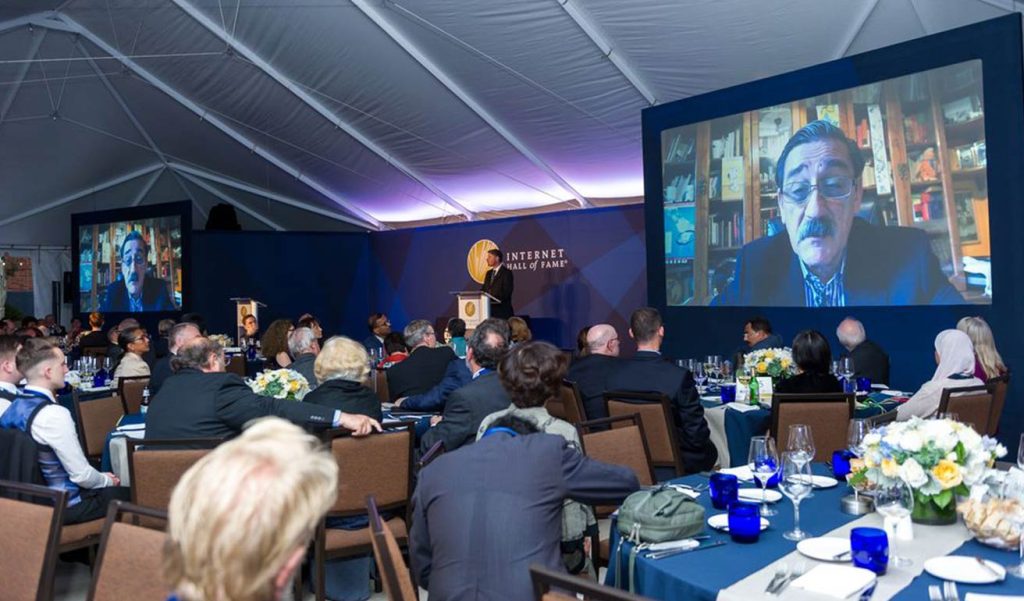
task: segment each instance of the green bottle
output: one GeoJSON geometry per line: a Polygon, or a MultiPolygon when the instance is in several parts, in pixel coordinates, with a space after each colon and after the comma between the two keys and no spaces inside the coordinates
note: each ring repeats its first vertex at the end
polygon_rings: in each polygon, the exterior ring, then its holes
{"type": "Polygon", "coordinates": [[[749,397],[749,403],[752,405],[759,405],[759,388],[758,381],[756,375],[751,377],[749,387],[750,394],[749,397]]]}

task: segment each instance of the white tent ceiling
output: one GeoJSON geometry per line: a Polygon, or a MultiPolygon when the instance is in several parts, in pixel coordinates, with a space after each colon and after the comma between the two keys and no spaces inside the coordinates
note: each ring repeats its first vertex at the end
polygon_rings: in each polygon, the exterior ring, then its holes
{"type": "Polygon", "coordinates": [[[998,16],[1023,6],[1012,0],[329,0],[4,0],[0,10],[0,244],[67,244],[69,213],[192,198],[199,226],[212,203],[234,203],[246,229],[323,230],[394,227],[425,220],[479,219],[535,209],[588,206],[642,196],[640,111],[645,107],[787,71],[998,16]]]}

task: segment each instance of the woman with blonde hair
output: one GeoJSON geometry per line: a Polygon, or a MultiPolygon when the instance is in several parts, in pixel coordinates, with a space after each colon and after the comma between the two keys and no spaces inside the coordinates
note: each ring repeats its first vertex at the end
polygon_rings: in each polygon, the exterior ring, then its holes
{"type": "Polygon", "coordinates": [[[525,320],[520,317],[514,316],[507,319],[510,330],[511,345],[521,344],[530,341],[532,338],[532,334],[525,320]]]}
{"type": "Polygon", "coordinates": [[[993,333],[990,327],[984,319],[977,316],[962,318],[957,325],[957,329],[967,334],[974,347],[975,360],[974,375],[982,381],[1007,374],[1008,370],[995,346],[993,333]]]}
{"type": "Polygon", "coordinates": [[[304,397],[302,401],[329,407],[347,413],[363,414],[379,421],[382,417],[381,404],[375,393],[364,385],[370,373],[369,357],[365,348],[362,344],[343,336],[336,336],[329,339],[324,345],[315,361],[314,372],[319,385],[304,397]]]}

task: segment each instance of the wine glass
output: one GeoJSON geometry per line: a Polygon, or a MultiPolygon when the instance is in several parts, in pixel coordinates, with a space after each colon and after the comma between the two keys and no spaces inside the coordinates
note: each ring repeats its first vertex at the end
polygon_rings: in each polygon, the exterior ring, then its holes
{"type": "Polygon", "coordinates": [[[721,363],[720,370],[720,377],[723,382],[727,382],[731,381],[733,373],[733,367],[730,361],[726,360],[721,363]]]}
{"type": "Polygon", "coordinates": [[[863,453],[863,440],[871,430],[871,425],[869,420],[865,419],[854,419],[849,422],[848,431],[847,448],[855,457],[860,457],[863,453]]]}
{"type": "Polygon", "coordinates": [[[702,364],[696,363],[693,370],[694,377],[697,384],[699,394],[703,394],[704,390],[704,386],[707,381],[707,375],[702,364]]]}
{"type": "MultiPolygon", "coordinates": [[[[851,388],[847,385],[852,382],[852,378],[855,372],[854,363],[853,359],[847,356],[840,359],[839,364],[839,374],[844,378],[844,390],[851,388]]],[[[856,390],[855,384],[852,390],[856,390]]]]}
{"type": "Polygon", "coordinates": [[[802,451],[788,451],[782,454],[782,472],[780,482],[780,488],[783,494],[793,502],[794,514],[794,529],[786,532],[782,536],[787,540],[798,541],[808,537],[807,533],[801,530],[799,524],[799,508],[800,502],[812,493],[812,485],[810,463],[806,461],[802,451]]]}
{"type": "Polygon", "coordinates": [[[811,427],[804,424],[791,424],[788,429],[788,435],[787,450],[794,453],[793,460],[809,464],[814,459],[815,453],[815,449],[811,427]]]}
{"type": "MultiPolygon", "coordinates": [[[[1006,567],[1007,574],[1017,578],[1024,578],[1024,535],[1022,535],[1018,546],[1019,562],[1015,564],[1006,567]]],[[[1018,512],[1017,517],[1014,521],[1014,525],[1018,532],[1024,533],[1024,518],[1021,518],[1018,512]]],[[[1024,463],[1021,458],[1019,450],[1018,459],[1018,465],[1024,463]]],[[[1024,442],[1024,435],[1022,435],[1022,442],[1024,442]]]]}
{"type": "Polygon", "coordinates": [[[762,486],[761,516],[768,517],[776,515],[777,511],[769,507],[766,501],[766,491],[769,480],[779,471],[779,460],[774,441],[770,436],[754,436],[750,442],[748,457],[748,465],[755,479],[762,486]]]}
{"type": "MultiPolygon", "coordinates": [[[[898,526],[899,521],[910,515],[914,506],[914,496],[910,487],[900,478],[891,483],[877,486],[874,491],[874,503],[876,512],[894,521],[894,532],[898,526]]],[[[897,539],[895,535],[890,542],[890,564],[897,567],[904,567],[914,564],[909,558],[899,556],[897,552],[897,539]]]]}
{"type": "Polygon", "coordinates": [[[1024,471],[1024,434],[1021,434],[1018,450],[1017,460],[1017,464],[1018,468],[1024,471]]]}

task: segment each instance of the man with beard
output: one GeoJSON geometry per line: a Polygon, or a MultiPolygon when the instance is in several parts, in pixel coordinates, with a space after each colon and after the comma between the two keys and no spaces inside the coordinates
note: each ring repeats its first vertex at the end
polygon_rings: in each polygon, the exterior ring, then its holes
{"type": "Polygon", "coordinates": [[[841,129],[822,119],[806,125],[790,138],[779,157],[775,174],[781,218],[788,234],[762,238],[745,245],[737,257],[734,276],[712,305],[837,307],[867,305],[964,304],[964,300],[942,272],[924,231],[914,228],[873,226],[857,217],[864,192],[860,178],[865,163],[855,142],[847,138],[841,129]]]}
{"type": "Polygon", "coordinates": [[[149,251],[148,244],[138,231],[131,231],[126,235],[121,244],[119,255],[121,259],[121,278],[107,286],[100,312],[109,312],[174,311],[176,309],[170,295],[170,287],[165,280],[147,276],[147,258],[149,251]]]}

